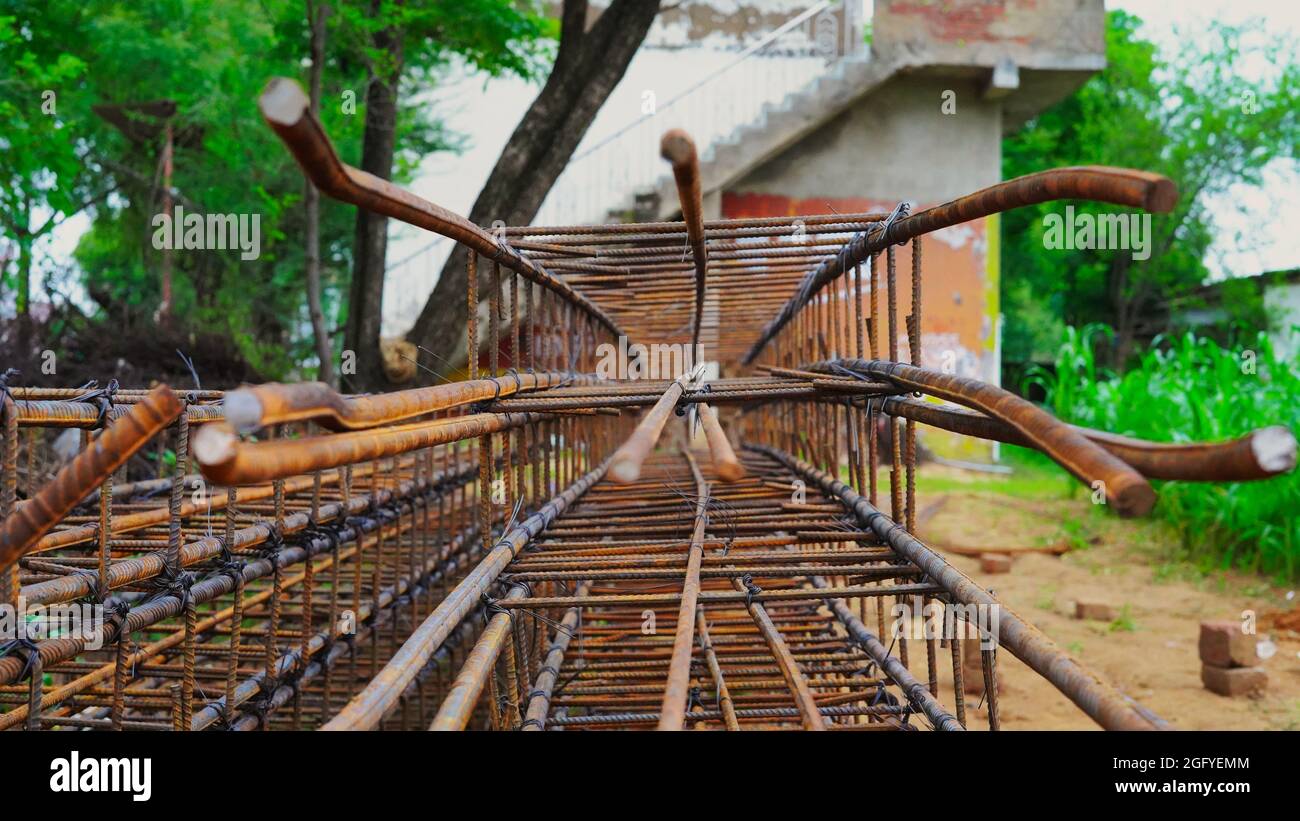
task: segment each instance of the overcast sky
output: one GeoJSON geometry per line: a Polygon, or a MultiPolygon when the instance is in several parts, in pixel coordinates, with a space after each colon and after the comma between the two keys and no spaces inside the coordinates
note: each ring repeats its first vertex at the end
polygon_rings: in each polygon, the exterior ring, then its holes
{"type": "MultiPolygon", "coordinates": [[[[1300,213],[1300,176],[1290,163],[1275,163],[1266,173],[1263,187],[1237,185],[1227,196],[1212,201],[1221,231],[1206,260],[1213,278],[1250,275],[1264,271],[1300,267],[1300,231],[1295,230],[1295,219],[1300,213]]],[[[1106,0],[1107,8],[1121,8],[1141,18],[1146,23],[1144,34],[1164,48],[1176,48],[1180,37],[1193,36],[1206,30],[1212,20],[1238,25],[1253,18],[1265,20],[1268,33],[1300,38],[1300,1],[1287,0],[1106,0]]]]}

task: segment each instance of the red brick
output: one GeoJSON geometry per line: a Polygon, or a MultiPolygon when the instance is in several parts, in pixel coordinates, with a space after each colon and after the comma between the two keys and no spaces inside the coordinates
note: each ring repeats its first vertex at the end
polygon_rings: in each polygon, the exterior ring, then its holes
{"type": "MultiPolygon", "coordinates": [[[[966,694],[976,697],[982,697],[985,692],[985,685],[983,675],[981,639],[977,638],[965,638],[962,642],[962,662],[963,688],[966,694]]],[[[1005,655],[999,653],[994,667],[996,684],[998,693],[1002,693],[1004,689],[1001,667],[1005,660],[1005,655]]]]}
{"type": "Polygon", "coordinates": [[[1250,667],[1257,663],[1256,639],[1254,635],[1243,632],[1241,622],[1224,620],[1202,622],[1200,626],[1200,634],[1198,646],[1200,659],[1204,664],[1221,668],[1250,667]]]}
{"type": "Polygon", "coordinates": [[[1230,697],[1248,695],[1261,692],[1267,688],[1267,673],[1260,667],[1243,667],[1225,668],[1203,664],[1201,676],[1204,687],[1217,694],[1230,697]]]}
{"type": "Polygon", "coordinates": [[[1004,554],[986,553],[979,556],[981,572],[991,574],[1008,573],[1011,569],[1011,560],[1010,556],[1004,554]]]}
{"type": "Polygon", "coordinates": [[[1111,622],[1117,618],[1118,614],[1116,610],[1112,605],[1095,601],[1076,601],[1075,619],[1111,622]]]}

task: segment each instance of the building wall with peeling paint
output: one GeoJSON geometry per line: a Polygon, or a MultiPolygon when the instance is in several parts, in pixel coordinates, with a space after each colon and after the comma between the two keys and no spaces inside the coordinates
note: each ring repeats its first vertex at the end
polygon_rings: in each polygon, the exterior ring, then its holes
{"type": "MultiPolygon", "coordinates": [[[[702,48],[739,50],[749,46],[785,24],[791,19],[818,5],[817,0],[681,0],[675,3],[664,3],[644,42],[644,47],[651,49],[683,49],[702,48]]],[[[795,29],[782,38],[777,51],[789,55],[805,55],[840,56],[858,50],[862,44],[864,3],[860,0],[847,0],[834,5],[811,21],[795,29]]],[[[606,4],[594,2],[589,5],[588,24],[593,24],[606,4]]],[[[561,3],[547,3],[550,15],[558,18],[561,3]]]]}
{"type": "MultiPolygon", "coordinates": [[[[900,201],[908,201],[914,210],[938,204],[1000,181],[1001,103],[982,99],[973,83],[928,77],[901,77],[865,97],[817,131],[743,177],[723,192],[721,210],[723,217],[790,216],[856,211],[889,211],[900,201]],[[943,114],[944,91],[955,91],[955,112],[943,114]]],[[[923,243],[922,363],[993,382],[997,382],[998,257],[988,238],[997,226],[987,219],[948,228],[927,237],[923,243]]],[[[910,247],[898,248],[900,321],[910,310],[910,247]]]]}
{"type": "MultiPolygon", "coordinates": [[[[904,200],[916,211],[1000,182],[1003,132],[1084,80],[1104,53],[1104,11],[1099,0],[876,0],[871,54],[878,59],[904,52],[923,67],[897,75],[853,102],[811,133],[752,168],[722,191],[718,211],[727,218],[812,215],[841,211],[888,211],[904,200]],[[993,81],[993,65],[1012,65],[1013,82],[1004,87],[993,81]]],[[[1000,384],[999,222],[994,217],[939,231],[924,238],[921,365],[1000,384]]],[[[910,308],[911,247],[896,250],[901,359],[912,359],[903,327],[910,308]]],[[[948,456],[988,456],[992,447],[928,431],[928,446],[948,456]]],[[[845,315],[844,324],[852,330],[853,317],[845,315]]]]}

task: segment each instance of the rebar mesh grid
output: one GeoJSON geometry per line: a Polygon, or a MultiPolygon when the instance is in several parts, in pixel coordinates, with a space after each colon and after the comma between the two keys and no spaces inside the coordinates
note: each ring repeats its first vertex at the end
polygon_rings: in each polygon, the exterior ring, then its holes
{"type": "Polygon", "coordinates": [[[511,227],[494,233],[340,162],[296,85],[277,79],[260,101],[266,118],[324,194],[453,238],[470,250],[466,299],[468,368],[465,380],[371,396],[343,396],[320,384],[248,386],[228,391],[21,388],[16,373],[4,376],[0,474],[0,599],[29,631],[0,646],[0,728],[213,731],[318,728],[664,729],[961,730],[975,720],[999,728],[999,654],[1012,652],[1105,728],[1152,729],[1164,724],[1095,676],[916,537],[917,424],[1039,449],[1098,492],[1119,515],[1143,516],[1157,500],[1149,479],[1262,480],[1294,467],[1295,438],[1269,428],[1229,442],[1161,445],[1070,426],[996,386],[920,367],[925,234],[1014,207],[1067,197],[1166,211],[1176,197],[1167,179],[1117,168],[1061,169],[1007,182],[922,212],[842,214],[785,219],[703,220],[695,148],[685,133],[665,134],[663,150],[678,183],[684,221],[627,225],[511,227]],[[80,452],[62,464],[47,463],[52,440],[76,429],[80,452]],[[901,613],[931,613],[948,631],[917,637],[901,613]],[[644,361],[665,351],[677,357],[661,373],[644,361]],[[722,375],[705,380],[701,362],[716,362],[722,375]],[[898,246],[908,244],[908,271],[898,271],[898,246]]]}

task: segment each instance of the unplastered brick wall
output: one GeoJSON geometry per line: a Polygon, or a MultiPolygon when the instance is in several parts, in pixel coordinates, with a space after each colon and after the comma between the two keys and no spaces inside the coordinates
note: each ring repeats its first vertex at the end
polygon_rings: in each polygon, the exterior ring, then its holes
{"type": "Polygon", "coordinates": [[[1085,58],[1104,53],[1104,9],[1102,0],[875,0],[872,24],[872,50],[879,56],[901,52],[927,57],[930,62],[957,65],[991,65],[1006,57],[1023,67],[1056,67],[1074,57],[1085,58]]]}

